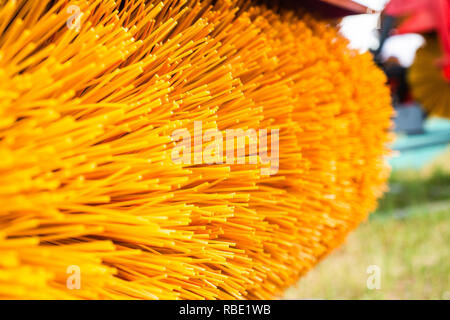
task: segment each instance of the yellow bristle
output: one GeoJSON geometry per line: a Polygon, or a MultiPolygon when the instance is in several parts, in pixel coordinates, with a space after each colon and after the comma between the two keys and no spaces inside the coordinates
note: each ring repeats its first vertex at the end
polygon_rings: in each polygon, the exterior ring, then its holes
{"type": "Polygon", "coordinates": [[[0,298],[77,299],[265,299],[277,296],[341,242],[375,207],[389,171],[385,163],[392,111],[384,74],[374,66],[370,55],[351,50],[334,27],[325,22],[287,12],[280,14],[247,1],[198,1],[194,0],[140,1],[0,1],[0,298]],[[279,129],[279,173],[268,177],[261,174],[262,164],[176,164],[171,159],[173,130],[186,128],[194,137],[194,121],[202,121],[203,129],[279,129]],[[78,5],[82,14],[78,31],[66,27],[68,5],[78,5]],[[66,285],[68,266],[80,267],[82,288],[70,290],[66,285]]]}
{"type": "Polygon", "coordinates": [[[411,67],[408,75],[408,79],[410,84],[412,93],[415,99],[420,102],[427,112],[432,115],[450,118],[450,81],[446,80],[439,61],[442,55],[441,45],[438,38],[434,35],[428,35],[424,46],[418,50],[414,61],[411,67]]]}

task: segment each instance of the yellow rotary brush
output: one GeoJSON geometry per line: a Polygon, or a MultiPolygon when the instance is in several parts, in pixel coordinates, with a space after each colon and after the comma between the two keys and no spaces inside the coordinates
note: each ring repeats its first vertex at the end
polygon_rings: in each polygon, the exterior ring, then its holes
{"type": "MultiPolygon", "coordinates": [[[[374,66],[370,55],[353,51],[332,25],[290,12],[280,14],[247,1],[222,0],[214,1],[179,0],[155,1],[82,1],[0,0],[0,298],[77,299],[265,299],[277,296],[344,240],[345,236],[369,215],[384,189],[388,170],[384,162],[392,112],[385,75],[374,66]],[[194,137],[194,122],[201,122],[204,129],[279,129],[279,167],[275,175],[262,175],[263,162],[234,164],[176,163],[171,155],[178,142],[171,137],[174,130],[186,128],[194,137]],[[72,283],[69,277],[77,272],[79,279],[72,283]]],[[[276,152],[270,144],[265,151],[276,152]]],[[[246,159],[254,155],[246,150],[246,159]]]]}
{"type": "Polygon", "coordinates": [[[439,40],[435,35],[428,35],[426,38],[426,44],[421,48],[417,52],[414,62],[410,68],[408,79],[411,86],[413,97],[418,100],[431,115],[435,115],[450,118],[450,82],[445,79],[442,68],[437,64],[442,55],[442,52],[439,40]]]}

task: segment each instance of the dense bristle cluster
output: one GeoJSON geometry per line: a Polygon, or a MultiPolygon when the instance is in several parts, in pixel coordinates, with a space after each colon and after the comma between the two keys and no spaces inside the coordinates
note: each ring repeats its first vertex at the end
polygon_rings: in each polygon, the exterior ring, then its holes
{"type": "Polygon", "coordinates": [[[450,118],[450,81],[446,80],[442,69],[438,62],[442,57],[441,45],[439,40],[436,35],[428,35],[426,38],[426,44],[418,50],[414,62],[409,71],[408,78],[414,98],[424,107],[429,114],[444,117],[450,118]]]}
{"type": "Polygon", "coordinates": [[[374,66],[370,56],[348,49],[347,42],[327,23],[289,13],[279,14],[245,1],[224,0],[110,1],[8,1],[0,1],[0,298],[92,298],[209,299],[272,298],[289,286],[333,248],[374,209],[388,173],[384,160],[392,111],[383,73],[374,66]],[[279,128],[279,169],[276,175],[261,176],[260,164],[176,164],[171,160],[172,132],[180,127],[193,131],[193,121],[202,121],[204,128],[279,128]],[[78,30],[67,28],[68,5],[77,5],[83,13],[78,30]],[[78,266],[81,273],[81,290],[66,287],[69,266],[78,266]]]}

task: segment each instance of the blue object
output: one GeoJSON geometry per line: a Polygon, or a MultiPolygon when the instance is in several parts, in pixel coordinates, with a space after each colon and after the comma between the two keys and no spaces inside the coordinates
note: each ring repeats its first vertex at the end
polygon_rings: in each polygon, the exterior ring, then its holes
{"type": "Polygon", "coordinates": [[[423,134],[409,135],[399,135],[392,147],[392,148],[400,154],[388,160],[394,170],[403,169],[420,169],[444,152],[446,148],[450,143],[450,121],[442,118],[430,118],[425,123],[423,134]]]}

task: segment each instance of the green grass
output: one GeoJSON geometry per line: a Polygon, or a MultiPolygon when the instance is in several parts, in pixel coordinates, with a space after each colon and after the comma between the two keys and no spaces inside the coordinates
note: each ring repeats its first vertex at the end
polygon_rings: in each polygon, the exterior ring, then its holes
{"type": "Polygon", "coordinates": [[[450,174],[442,171],[435,171],[429,176],[424,178],[420,173],[413,171],[405,172],[394,172],[390,178],[389,185],[389,190],[379,202],[379,206],[375,216],[380,215],[393,214],[395,210],[410,207],[419,207],[429,203],[433,203],[446,201],[450,201],[450,174]]]}
{"type": "Polygon", "coordinates": [[[302,278],[297,285],[289,289],[285,294],[284,298],[289,299],[450,299],[450,208],[431,214],[424,213],[416,215],[411,215],[401,219],[373,219],[360,226],[356,231],[351,234],[344,245],[327,257],[314,269],[302,278]],[[369,276],[366,272],[369,265],[377,265],[381,271],[381,289],[368,290],[366,283],[369,276]]]}

